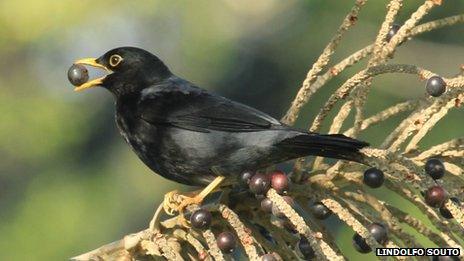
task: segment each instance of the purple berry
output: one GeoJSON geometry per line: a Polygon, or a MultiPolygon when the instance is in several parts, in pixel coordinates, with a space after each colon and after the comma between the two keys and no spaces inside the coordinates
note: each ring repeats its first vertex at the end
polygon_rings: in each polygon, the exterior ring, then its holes
{"type": "Polygon", "coordinates": [[[206,229],[211,225],[212,217],[211,213],[208,211],[204,209],[201,209],[194,211],[190,218],[190,222],[193,227],[199,229],[206,229]]]}
{"type": "Polygon", "coordinates": [[[249,184],[250,191],[258,195],[264,195],[269,190],[270,186],[270,178],[266,175],[261,173],[257,173],[251,178],[249,184]]]}
{"type": "Polygon", "coordinates": [[[217,237],[216,241],[219,248],[219,249],[225,253],[232,253],[236,246],[236,240],[234,235],[230,232],[221,232],[217,237]]]}

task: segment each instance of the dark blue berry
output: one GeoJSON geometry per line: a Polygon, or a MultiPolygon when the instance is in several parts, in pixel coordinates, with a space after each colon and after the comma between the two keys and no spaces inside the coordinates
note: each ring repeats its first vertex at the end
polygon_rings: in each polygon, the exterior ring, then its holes
{"type": "MultiPolygon", "coordinates": [[[[368,230],[374,238],[379,244],[385,244],[388,239],[388,234],[387,229],[383,224],[377,223],[371,223],[367,228],[368,230]]],[[[365,240],[360,235],[356,233],[353,237],[353,245],[358,252],[363,253],[367,253],[371,251],[372,250],[365,240]]]]}
{"type": "MultiPolygon", "coordinates": [[[[443,205],[439,208],[440,215],[441,214],[444,218],[448,219],[452,219],[453,217],[452,213],[443,205]]],[[[451,197],[450,200],[459,205],[460,204],[459,200],[455,197],[451,197]]]]}
{"type": "Polygon", "coordinates": [[[379,244],[385,244],[388,238],[388,235],[386,227],[382,224],[378,223],[373,223],[369,225],[368,228],[369,231],[379,244]]]}
{"type": "Polygon", "coordinates": [[[75,86],[79,86],[87,82],[89,78],[88,70],[85,66],[78,64],[73,64],[69,69],[67,75],[69,80],[71,84],[75,86]]]}
{"type": "Polygon", "coordinates": [[[384,173],[380,170],[376,168],[372,168],[368,169],[364,172],[363,183],[372,188],[376,188],[381,187],[384,181],[384,173]]]}
{"type": "Polygon", "coordinates": [[[370,247],[366,242],[360,235],[356,233],[353,237],[352,243],[354,247],[358,252],[363,253],[367,253],[371,252],[372,249],[370,247]]]}
{"type": "Polygon", "coordinates": [[[388,32],[386,37],[386,41],[389,42],[398,31],[401,27],[401,25],[399,24],[392,24],[388,32]]]}
{"type": "Polygon", "coordinates": [[[434,97],[438,97],[442,95],[446,90],[446,83],[441,76],[433,76],[429,78],[426,83],[426,90],[428,94],[434,97]]]}
{"type": "Polygon", "coordinates": [[[305,260],[312,260],[314,257],[315,259],[315,253],[313,249],[310,245],[308,241],[305,237],[302,237],[298,243],[298,247],[302,255],[304,256],[305,260]]]}
{"type": "Polygon", "coordinates": [[[441,160],[435,158],[431,158],[430,160],[429,158],[425,164],[425,169],[426,173],[432,177],[434,180],[439,179],[443,177],[445,173],[445,169],[444,165],[441,160]]]}
{"type": "Polygon", "coordinates": [[[241,174],[241,178],[240,180],[242,185],[248,185],[252,176],[254,175],[254,172],[250,171],[245,171],[241,174]]]}
{"type": "Polygon", "coordinates": [[[321,219],[322,220],[328,218],[332,213],[332,211],[326,207],[323,203],[319,202],[315,202],[310,208],[311,212],[317,219],[321,219]]]}

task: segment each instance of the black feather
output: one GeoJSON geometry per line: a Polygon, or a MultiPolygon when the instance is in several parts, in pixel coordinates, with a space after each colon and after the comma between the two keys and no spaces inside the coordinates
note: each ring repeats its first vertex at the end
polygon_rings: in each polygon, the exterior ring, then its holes
{"type": "Polygon", "coordinates": [[[329,134],[323,135],[312,133],[305,133],[286,139],[276,145],[283,148],[289,152],[301,155],[310,155],[334,158],[360,162],[362,161],[362,156],[359,150],[369,145],[368,143],[347,137],[347,136],[340,134],[329,134]]]}

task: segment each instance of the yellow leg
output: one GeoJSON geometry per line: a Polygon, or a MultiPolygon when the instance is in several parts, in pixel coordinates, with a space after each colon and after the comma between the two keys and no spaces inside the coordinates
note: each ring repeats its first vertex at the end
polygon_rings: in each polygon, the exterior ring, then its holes
{"type": "Polygon", "coordinates": [[[165,212],[169,215],[174,215],[176,212],[179,213],[180,218],[180,222],[184,224],[188,224],[183,216],[184,209],[188,206],[194,204],[199,205],[204,199],[208,195],[216,189],[225,178],[222,176],[218,176],[206,187],[194,196],[193,197],[189,197],[185,195],[180,194],[177,190],[169,192],[165,195],[163,203],[163,207],[165,212]]]}

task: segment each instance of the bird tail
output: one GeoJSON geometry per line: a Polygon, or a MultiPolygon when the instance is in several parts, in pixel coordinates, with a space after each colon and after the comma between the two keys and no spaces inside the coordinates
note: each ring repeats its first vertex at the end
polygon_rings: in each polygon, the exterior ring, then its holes
{"type": "Polygon", "coordinates": [[[302,133],[302,134],[283,140],[278,146],[284,149],[287,153],[296,154],[293,156],[298,157],[312,155],[359,162],[362,162],[363,157],[359,150],[369,145],[368,143],[351,138],[341,134],[327,134],[325,135],[313,133],[302,133]]]}

